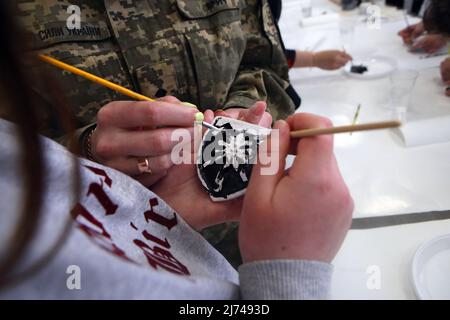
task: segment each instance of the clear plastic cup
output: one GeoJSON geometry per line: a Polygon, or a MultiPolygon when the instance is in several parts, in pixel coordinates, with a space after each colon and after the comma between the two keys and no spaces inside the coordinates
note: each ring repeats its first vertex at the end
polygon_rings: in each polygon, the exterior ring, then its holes
{"type": "Polygon", "coordinates": [[[394,71],[390,76],[390,82],[391,86],[390,91],[390,106],[391,110],[396,112],[399,115],[404,115],[408,110],[411,100],[411,96],[418,76],[418,72],[414,70],[403,69],[394,71]]]}
{"type": "Polygon", "coordinates": [[[312,1],[310,0],[301,0],[300,3],[300,5],[302,9],[302,14],[303,18],[308,18],[312,16],[312,1]]]}

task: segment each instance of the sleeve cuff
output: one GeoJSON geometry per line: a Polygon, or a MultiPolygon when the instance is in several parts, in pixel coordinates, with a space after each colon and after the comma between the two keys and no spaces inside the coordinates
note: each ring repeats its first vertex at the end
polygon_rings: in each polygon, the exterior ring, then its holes
{"type": "Polygon", "coordinates": [[[290,67],[291,69],[294,65],[296,60],[296,50],[289,49],[285,49],[285,54],[289,69],[290,67]]]}
{"type": "Polygon", "coordinates": [[[241,298],[247,300],[302,299],[328,299],[333,268],[331,264],[317,261],[299,260],[268,260],[266,261],[258,261],[241,265],[238,270],[241,290],[241,298]]]}

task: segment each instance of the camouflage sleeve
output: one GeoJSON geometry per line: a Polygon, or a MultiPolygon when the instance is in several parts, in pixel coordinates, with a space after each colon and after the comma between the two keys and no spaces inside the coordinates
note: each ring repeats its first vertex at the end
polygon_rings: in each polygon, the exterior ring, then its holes
{"type": "Polygon", "coordinates": [[[293,113],[300,103],[299,99],[289,82],[288,67],[281,38],[274,20],[267,0],[248,0],[246,6],[242,8],[241,18],[242,28],[246,35],[247,42],[245,52],[237,75],[231,87],[224,108],[239,107],[249,108],[255,101],[262,100],[267,102],[269,111],[274,119],[282,119],[293,113]]]}

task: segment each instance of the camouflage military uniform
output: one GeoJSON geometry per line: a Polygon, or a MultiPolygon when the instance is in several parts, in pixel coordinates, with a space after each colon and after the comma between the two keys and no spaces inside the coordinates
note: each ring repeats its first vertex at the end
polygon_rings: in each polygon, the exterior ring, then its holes
{"type": "MultiPolygon", "coordinates": [[[[23,25],[31,33],[33,49],[90,72],[150,97],[173,95],[181,100],[196,104],[200,110],[236,107],[249,107],[257,100],[267,100],[269,111],[274,118],[283,118],[295,111],[295,105],[289,91],[288,70],[280,38],[267,1],[247,0],[89,0],[16,0],[23,25]],[[81,10],[81,29],[70,30],[66,26],[68,5],[78,5],[81,10]]],[[[100,107],[114,100],[129,100],[129,98],[77,76],[41,63],[29,65],[30,73],[40,73],[44,71],[51,74],[57,79],[77,117],[77,127],[82,128],[95,122],[96,114],[100,107]]],[[[52,113],[48,112],[43,118],[47,123],[45,133],[56,139],[60,134],[55,126],[52,113]]],[[[51,102],[37,80],[32,83],[40,98],[51,102]]]]}

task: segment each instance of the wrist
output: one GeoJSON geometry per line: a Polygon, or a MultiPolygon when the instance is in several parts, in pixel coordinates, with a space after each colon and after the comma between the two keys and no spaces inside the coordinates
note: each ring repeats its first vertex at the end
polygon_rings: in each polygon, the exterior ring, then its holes
{"type": "Polygon", "coordinates": [[[293,67],[300,68],[313,67],[313,57],[314,53],[309,51],[305,51],[297,50],[296,52],[296,56],[295,60],[294,65],[293,67]]]}

